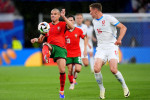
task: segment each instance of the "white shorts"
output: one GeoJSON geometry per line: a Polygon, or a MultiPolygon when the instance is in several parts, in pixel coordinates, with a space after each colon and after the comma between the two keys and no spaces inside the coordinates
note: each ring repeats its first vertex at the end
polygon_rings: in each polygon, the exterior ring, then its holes
{"type": "Polygon", "coordinates": [[[118,48],[119,50],[118,46],[114,45],[110,45],[112,46],[101,46],[96,48],[96,53],[94,58],[101,58],[106,64],[106,62],[111,60],[112,59],[117,59],[117,60],[119,64],[119,55],[118,48]]]}

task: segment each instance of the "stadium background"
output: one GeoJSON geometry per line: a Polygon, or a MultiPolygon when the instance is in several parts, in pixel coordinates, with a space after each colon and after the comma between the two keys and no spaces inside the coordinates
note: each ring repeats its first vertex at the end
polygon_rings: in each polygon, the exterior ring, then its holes
{"type": "MultiPolygon", "coordinates": [[[[120,47],[120,65],[123,73],[130,75],[127,77],[131,77],[126,81],[132,86],[133,82],[132,79],[135,79],[137,87],[132,90],[136,91],[138,86],[142,87],[140,91],[145,89],[145,93],[141,99],[145,99],[150,98],[148,95],[150,87],[148,84],[150,83],[149,75],[150,51],[150,33],[149,35],[150,29],[150,0],[0,0],[0,76],[0,93],[6,93],[10,94],[11,92],[9,88],[5,88],[10,83],[17,82],[22,79],[22,81],[31,81],[33,77],[39,81],[36,77],[40,78],[43,74],[46,78],[39,80],[49,79],[48,76],[52,78],[53,74],[47,74],[49,73],[44,66],[57,66],[51,59],[51,63],[47,65],[43,63],[41,53],[41,44],[36,43],[32,45],[29,40],[40,35],[39,31],[37,30],[37,26],[40,21],[44,21],[51,22],[49,14],[52,8],[66,9],[66,15],[69,14],[84,13],[84,18],[89,18],[87,14],[89,11],[89,5],[94,2],[101,2],[103,6],[103,13],[110,13],[116,16],[122,16],[118,17],[122,23],[126,25],[128,29],[126,34],[122,42],[123,43],[120,47]],[[14,48],[12,48],[12,42],[14,37],[16,37],[22,45],[23,48],[17,50],[14,48]],[[36,69],[24,69],[23,66],[30,67],[35,67],[36,69]],[[37,66],[43,68],[39,70],[37,66]],[[4,9],[8,2],[9,5],[4,9]],[[29,79],[26,79],[25,76],[28,76],[29,79]],[[22,73],[21,77],[17,77],[21,74],[22,73]],[[10,69],[4,69],[8,67],[10,69]],[[42,74],[40,70],[43,70],[42,74]],[[135,76],[134,78],[130,76],[135,76]],[[22,69],[17,68],[21,67],[22,69]],[[141,83],[138,81],[141,80],[141,83]],[[46,74],[43,73],[47,72],[46,74]],[[9,77],[12,76],[13,78],[9,77]],[[140,79],[136,78],[139,77],[140,79]],[[135,73],[135,75],[132,74],[135,73]],[[24,77],[24,79],[21,78],[24,77]]],[[[0,100],[14,100],[6,97],[8,95],[0,95],[0,100]]],[[[131,99],[139,99],[140,92],[137,92],[131,99]]],[[[31,94],[27,94],[25,100],[32,99],[30,100],[39,100],[35,97],[34,99],[28,98],[31,94]]],[[[103,74],[108,76],[107,82],[109,82],[112,77],[109,77],[109,73],[103,74]]],[[[22,97],[12,96],[16,100],[22,99],[22,97]]],[[[83,67],[83,73],[86,73],[90,71],[84,68],[83,67]]],[[[53,67],[48,70],[55,71],[59,71],[53,67]]],[[[47,81],[46,85],[54,82],[51,81],[47,81]]],[[[94,47],[96,47],[96,43],[93,42],[94,47]]],[[[81,99],[79,98],[73,97],[77,99],[73,99],[71,100],[81,99]]],[[[85,76],[82,73],[81,71],[81,76],[85,76]]],[[[91,74],[87,77],[91,78],[91,74]]],[[[24,83],[16,83],[19,84],[26,84],[24,83]]],[[[105,69],[109,69],[104,67],[104,73],[105,69]]],[[[93,76],[91,80],[95,78],[93,76]]],[[[122,98],[115,96],[118,98],[122,99],[122,98]]],[[[83,80],[85,79],[81,77],[83,80]]],[[[94,52],[95,54],[95,48],[94,52]]]]}

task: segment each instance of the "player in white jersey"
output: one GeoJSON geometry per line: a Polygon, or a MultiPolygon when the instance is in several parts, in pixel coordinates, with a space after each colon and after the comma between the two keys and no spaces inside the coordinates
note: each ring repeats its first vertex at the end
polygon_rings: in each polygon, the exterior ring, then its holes
{"type": "Polygon", "coordinates": [[[89,46],[87,48],[87,52],[89,53],[90,57],[90,64],[92,74],[94,71],[94,64],[93,51],[93,45],[92,40],[96,42],[96,38],[93,36],[93,32],[94,30],[92,24],[91,26],[91,21],[88,19],[86,19],[84,23],[87,25],[87,32],[88,42],[89,46]]]}
{"type": "MultiPolygon", "coordinates": [[[[84,23],[83,25],[83,19],[84,21],[83,16],[81,13],[77,13],[75,16],[75,18],[76,24],[74,26],[79,28],[82,29],[84,35],[88,34],[87,33],[87,27],[84,23]]],[[[89,64],[88,60],[88,56],[84,56],[83,52],[84,50],[84,40],[82,39],[80,39],[80,44],[81,54],[82,64],[83,62],[84,66],[88,66],[88,62],[89,64]]]]}
{"type": "Polygon", "coordinates": [[[120,71],[118,71],[117,66],[118,61],[119,63],[118,50],[118,45],[121,45],[121,41],[124,36],[126,32],[127,28],[115,18],[114,17],[110,15],[106,15],[102,13],[102,5],[99,3],[94,3],[89,6],[91,16],[95,19],[93,19],[94,31],[95,29],[98,45],[98,46],[96,50],[95,58],[94,69],[95,74],[95,78],[99,86],[100,90],[100,98],[103,99],[105,98],[105,89],[103,85],[102,78],[101,69],[105,62],[108,60],[110,67],[110,69],[111,71],[122,85],[125,97],[128,97],[130,94],[129,90],[122,75],[120,71]],[[120,34],[118,38],[119,39],[116,39],[117,35],[117,32],[116,27],[120,29],[120,34]]]}

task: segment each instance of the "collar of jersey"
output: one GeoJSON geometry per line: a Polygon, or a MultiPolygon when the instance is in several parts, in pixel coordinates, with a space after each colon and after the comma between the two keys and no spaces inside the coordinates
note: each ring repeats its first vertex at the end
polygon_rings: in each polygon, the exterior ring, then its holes
{"type": "Polygon", "coordinates": [[[99,19],[95,19],[98,21],[102,19],[103,17],[102,15],[99,19]]]}
{"type": "Polygon", "coordinates": [[[79,26],[77,25],[78,28],[83,26],[82,25],[81,23],[81,26],[79,26]]]}

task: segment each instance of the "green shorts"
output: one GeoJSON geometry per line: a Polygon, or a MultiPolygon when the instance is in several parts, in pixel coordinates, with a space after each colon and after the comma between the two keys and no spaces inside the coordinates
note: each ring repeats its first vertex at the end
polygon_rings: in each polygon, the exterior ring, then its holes
{"type": "Polygon", "coordinates": [[[82,65],[81,57],[68,57],[66,58],[67,62],[66,60],[66,65],[71,64],[81,64],[82,65]]]}
{"type": "Polygon", "coordinates": [[[54,60],[55,63],[57,59],[62,58],[66,59],[67,54],[67,50],[58,46],[54,45],[51,44],[52,48],[53,48],[51,54],[50,58],[53,58],[54,60]]]}

